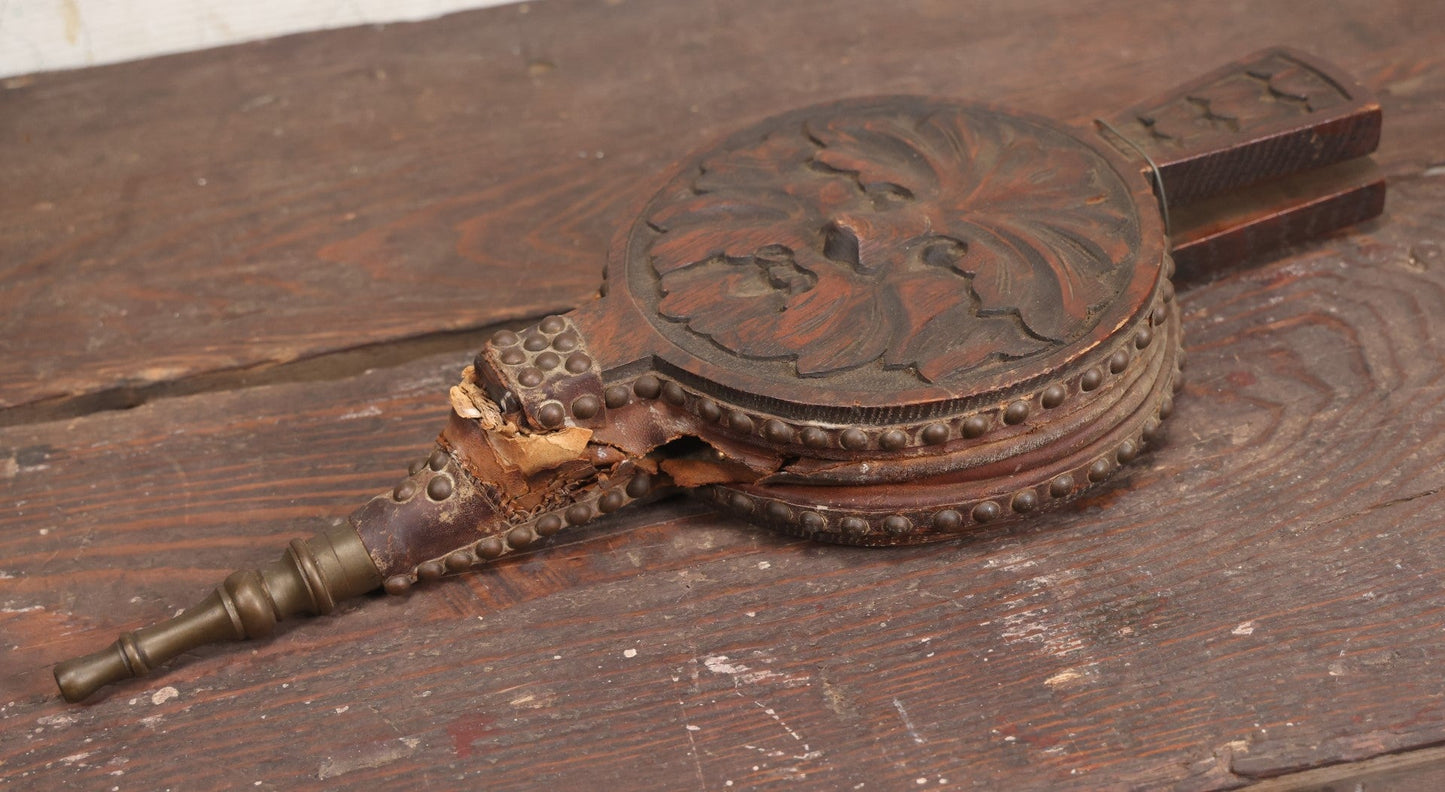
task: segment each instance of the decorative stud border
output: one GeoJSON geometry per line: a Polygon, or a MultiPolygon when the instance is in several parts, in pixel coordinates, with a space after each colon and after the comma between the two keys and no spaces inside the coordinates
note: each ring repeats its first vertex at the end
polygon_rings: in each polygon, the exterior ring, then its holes
{"type": "MultiPolygon", "coordinates": [[[[1173,398],[1166,394],[1152,416],[1137,431],[1104,454],[1043,480],[1006,493],[924,509],[886,513],[803,506],[777,498],[716,485],[705,488],[699,494],[706,500],[749,521],[802,537],[848,545],[885,545],[917,543],[949,538],[1010,517],[1021,517],[1053,508],[1108,480],[1162,438],[1163,422],[1173,410],[1173,398]]],[[[1177,368],[1169,387],[1175,393],[1183,384],[1177,368]]]]}
{"type": "Polygon", "coordinates": [[[1174,291],[1165,279],[1153,307],[1138,324],[1129,338],[1092,366],[1031,393],[964,415],[888,427],[836,425],[784,419],[772,414],[728,404],[658,373],[645,373],[630,382],[608,385],[602,393],[607,409],[619,409],[637,401],[660,401],[683,409],[707,423],[750,440],[762,439],[770,447],[791,446],[813,451],[849,451],[906,452],[961,440],[978,440],[997,431],[1026,424],[1030,420],[1074,401],[1103,391],[1110,380],[1126,374],[1139,360],[1146,359],[1155,345],[1156,329],[1169,320],[1174,291]]]}
{"type": "MultiPolygon", "coordinates": [[[[582,496],[563,506],[534,514],[496,530],[444,555],[418,563],[408,571],[387,577],[383,585],[386,592],[395,595],[405,594],[417,583],[435,581],[447,574],[465,571],[529,547],[569,526],[580,526],[648,495],[654,488],[653,476],[627,462],[630,471],[624,470],[610,479],[606,485],[585,490],[582,496]]],[[[434,501],[444,501],[454,491],[448,473],[443,471],[450,457],[439,449],[424,460],[414,463],[409,470],[410,475],[393,490],[391,497],[399,503],[419,496],[422,490],[434,501]]]]}
{"type": "Polygon", "coordinates": [[[1172,360],[1164,362],[1154,394],[1158,404],[1134,430],[1104,452],[1065,471],[1006,492],[923,509],[892,512],[869,512],[804,505],[762,493],[747,492],[725,485],[713,485],[697,493],[705,499],[752,522],[798,536],[848,545],[885,545],[910,544],[945,539],[1009,518],[1018,518],[1060,506],[1108,480],[1162,439],[1164,422],[1174,411],[1174,395],[1183,389],[1185,356],[1181,343],[1179,321],[1166,309],[1157,309],[1150,317],[1154,327],[1174,322],[1163,334],[1173,339],[1172,360]]]}
{"type": "Polygon", "coordinates": [[[567,424],[594,427],[604,423],[603,390],[600,369],[591,354],[580,331],[569,317],[553,315],[522,331],[503,330],[495,333],[477,357],[473,368],[505,410],[516,404],[541,429],[557,429],[567,424]]]}

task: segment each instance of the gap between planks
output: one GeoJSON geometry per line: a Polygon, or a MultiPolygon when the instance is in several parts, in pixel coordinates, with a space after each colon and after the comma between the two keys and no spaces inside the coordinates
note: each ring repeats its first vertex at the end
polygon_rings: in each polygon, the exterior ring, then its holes
{"type": "Polygon", "coordinates": [[[169,380],[141,385],[120,385],[93,392],[52,398],[0,410],[0,428],[72,419],[100,412],[128,410],[163,399],[281,384],[344,380],[372,370],[398,367],[427,356],[443,354],[473,355],[498,330],[525,327],[552,313],[563,313],[566,308],[522,318],[475,327],[434,332],[322,353],[283,363],[268,362],[237,368],[203,372],[169,380]]]}
{"type": "Polygon", "coordinates": [[[1434,788],[1428,785],[1431,778],[1445,777],[1445,745],[1434,745],[1387,754],[1352,762],[1340,763],[1265,779],[1245,787],[1251,792],[1342,792],[1360,790],[1367,792],[1401,792],[1434,788]]]}

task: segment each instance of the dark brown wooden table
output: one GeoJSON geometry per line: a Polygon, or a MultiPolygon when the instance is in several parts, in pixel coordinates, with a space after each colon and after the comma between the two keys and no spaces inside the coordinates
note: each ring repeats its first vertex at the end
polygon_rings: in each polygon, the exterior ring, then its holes
{"type": "Polygon", "coordinates": [[[434,22],[338,31],[0,83],[0,715],[0,778],[16,789],[486,788],[491,789],[1217,789],[1430,788],[1445,732],[1445,16],[1440,2],[1145,3],[559,2],[469,12],[434,22]],[[597,292],[608,245],[672,160],[755,118],[827,98],[906,91],[984,100],[1080,124],[1273,43],[1326,55],[1379,93],[1387,121],[1377,160],[1392,182],[1383,219],[1181,290],[1190,378],[1163,446],[1082,509],[948,545],[857,551],[763,534],[683,500],[621,513],[493,569],[395,597],[373,597],[259,643],[194,652],[162,676],[123,684],[78,707],[58,700],[49,666],[196,601],[231,569],[269,561],[289,539],[325,527],[392,482],[442,425],[446,389],[488,331],[575,305],[597,292]]]}

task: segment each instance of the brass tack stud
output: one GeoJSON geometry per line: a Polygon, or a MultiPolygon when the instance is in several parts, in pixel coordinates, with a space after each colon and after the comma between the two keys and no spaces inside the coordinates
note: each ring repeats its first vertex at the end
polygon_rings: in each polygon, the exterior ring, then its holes
{"type": "Polygon", "coordinates": [[[1116,459],[1121,464],[1127,464],[1135,459],[1138,453],[1138,449],[1134,442],[1130,440],[1125,440],[1118,448],[1116,452],[1116,459]]]}
{"type": "Polygon", "coordinates": [[[972,511],[972,516],[975,521],[980,523],[984,523],[992,521],[998,518],[1001,514],[1001,509],[997,503],[992,501],[985,501],[976,505],[972,511]]]}
{"type": "Polygon", "coordinates": [[[933,517],[932,522],[934,527],[940,531],[949,532],[956,532],[963,526],[963,517],[957,510],[949,509],[937,512],[933,517]]]}
{"type": "Polygon", "coordinates": [[[925,427],[921,433],[921,438],[924,443],[931,445],[940,445],[948,440],[949,432],[948,428],[944,424],[938,423],[932,423],[925,427]]]}
{"type": "Polygon", "coordinates": [[[1130,361],[1130,356],[1127,350],[1121,349],[1111,355],[1109,362],[1109,368],[1111,372],[1117,374],[1123,372],[1127,367],[1130,361]]]}
{"type": "Polygon", "coordinates": [[[850,428],[843,431],[840,437],[840,442],[843,448],[854,450],[858,450],[866,448],[868,444],[868,438],[865,432],[857,428],[850,428]]]}
{"type": "Polygon", "coordinates": [[[974,415],[964,421],[961,428],[963,436],[970,439],[976,438],[984,434],[988,428],[988,421],[983,415],[974,415]]]}
{"type": "Polygon", "coordinates": [[[614,489],[608,491],[599,498],[598,503],[598,510],[603,513],[609,513],[614,512],[621,508],[626,502],[626,497],[622,491],[614,489]]]}
{"type": "Polygon", "coordinates": [[[1025,489],[1015,494],[1010,504],[1013,511],[1019,513],[1028,513],[1033,511],[1038,505],[1038,497],[1033,489],[1025,489]]]}
{"type": "Polygon", "coordinates": [[[547,514],[538,519],[535,525],[535,529],[538,534],[545,537],[554,535],[560,531],[564,524],[562,518],[555,514],[547,514]]]}
{"type": "Polygon", "coordinates": [[[1068,474],[1063,474],[1053,479],[1050,484],[1049,489],[1050,495],[1056,498],[1063,497],[1069,494],[1075,488],[1075,481],[1072,475],[1068,474]]]}
{"type": "Polygon", "coordinates": [[[780,444],[792,441],[792,431],[786,424],[779,420],[775,419],[770,419],[763,425],[763,434],[769,441],[780,444]]]}
{"type": "Polygon", "coordinates": [[[416,569],[416,574],[418,579],[423,582],[431,582],[440,579],[445,573],[445,568],[442,562],[438,560],[429,560],[418,565],[416,569]]]}
{"type": "Polygon", "coordinates": [[[577,349],[580,344],[580,338],[574,333],[569,331],[556,336],[552,342],[552,347],[560,352],[569,352],[577,349]]]}
{"type": "Polygon", "coordinates": [[[1100,482],[1107,478],[1111,469],[1110,462],[1106,459],[1099,459],[1090,465],[1087,472],[1088,477],[1091,482],[1100,482]]]}
{"type": "Polygon", "coordinates": [[[577,418],[583,420],[591,419],[597,415],[601,408],[600,403],[596,396],[588,394],[579,397],[573,401],[571,406],[572,414],[577,418]]]}
{"type": "Polygon", "coordinates": [[[883,524],[884,529],[889,533],[896,536],[909,533],[912,529],[912,523],[908,518],[901,515],[890,515],[884,519],[883,524]]]}
{"type": "Polygon", "coordinates": [[[592,359],[584,353],[580,352],[574,352],[567,357],[565,367],[566,371],[573,374],[581,374],[586,372],[592,367],[592,359]]]}
{"type": "Polygon", "coordinates": [[[507,544],[514,548],[524,548],[530,545],[536,540],[536,536],[532,529],[528,526],[517,526],[508,531],[506,538],[507,544]]]}
{"type": "Polygon", "coordinates": [[[476,548],[477,555],[481,558],[489,560],[500,557],[503,553],[505,548],[500,538],[493,536],[484,539],[477,543],[476,548]]]}
{"type": "Polygon", "coordinates": [[[738,410],[729,411],[728,418],[728,426],[735,432],[742,434],[750,434],[753,429],[753,420],[745,413],[738,410]]]}
{"type": "Polygon", "coordinates": [[[604,392],[604,398],[607,408],[612,409],[620,408],[626,405],[629,400],[629,391],[623,386],[615,385],[607,388],[604,392]]]}
{"type": "Polygon", "coordinates": [[[386,579],[384,583],[384,589],[388,594],[395,595],[400,595],[409,592],[413,584],[412,580],[406,576],[402,575],[395,575],[386,579]]]}
{"type": "Polygon", "coordinates": [[[1080,389],[1086,392],[1095,390],[1102,384],[1104,377],[1103,371],[1095,366],[1085,371],[1080,380],[1080,389]]]}
{"type": "Polygon", "coordinates": [[[697,407],[698,414],[704,421],[711,422],[716,422],[720,417],[722,413],[721,409],[717,403],[710,400],[699,400],[697,407]]]}
{"type": "Polygon", "coordinates": [[[810,448],[825,448],[829,446],[830,442],[829,433],[819,427],[811,426],[803,429],[800,435],[804,445],[810,448]]]}
{"type": "Polygon", "coordinates": [[[550,315],[542,320],[538,327],[544,332],[550,334],[554,334],[562,331],[566,326],[566,321],[561,316],[555,315],[550,315]]]}
{"type": "Polygon", "coordinates": [[[1141,433],[1142,439],[1146,442],[1154,442],[1160,435],[1160,430],[1162,427],[1162,422],[1157,419],[1151,417],[1145,423],[1141,433]]]}
{"type": "Polygon", "coordinates": [[[626,486],[625,490],[628,496],[634,498],[640,498],[647,494],[651,491],[652,484],[651,475],[644,471],[639,471],[629,481],[626,486]]]}
{"type": "Polygon", "coordinates": [[[734,492],[729,497],[728,502],[731,508],[742,513],[752,513],[754,505],[752,499],[742,493],[734,492]]]}
{"type": "Polygon", "coordinates": [[[427,486],[427,494],[430,499],[440,502],[445,500],[453,493],[453,483],[450,477],[445,475],[440,475],[431,479],[427,486]]]}
{"type": "Polygon", "coordinates": [[[1040,405],[1046,409],[1052,409],[1062,404],[1066,397],[1067,392],[1063,385],[1056,383],[1048,387],[1040,394],[1040,405]]]}
{"type": "Polygon", "coordinates": [[[565,419],[565,412],[560,403],[553,401],[549,401],[540,406],[537,411],[537,418],[539,423],[543,426],[549,428],[554,428],[560,426],[565,419]]]}
{"type": "Polygon", "coordinates": [[[640,377],[634,382],[633,390],[638,397],[646,399],[654,399],[660,394],[662,385],[659,379],[655,375],[648,374],[640,377]]]}
{"type": "Polygon", "coordinates": [[[1008,405],[1005,410],[1003,418],[1005,423],[1011,425],[1016,425],[1025,421],[1028,417],[1030,413],[1030,406],[1028,402],[1022,401],[1016,401],[1008,405]]]}

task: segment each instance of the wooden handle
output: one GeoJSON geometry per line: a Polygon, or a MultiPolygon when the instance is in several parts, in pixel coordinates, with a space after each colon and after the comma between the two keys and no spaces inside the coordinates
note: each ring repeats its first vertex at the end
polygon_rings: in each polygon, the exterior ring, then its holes
{"type": "Polygon", "coordinates": [[[1372,161],[1366,159],[1341,163],[1324,169],[1256,185],[1240,192],[1201,201],[1173,212],[1172,255],[1176,265],[1176,282],[1200,281],[1263,252],[1302,243],[1373,218],[1383,213],[1385,201],[1385,181],[1372,161]]]}
{"type": "Polygon", "coordinates": [[[1265,180],[1316,169],[1371,153],[1378,145],[1382,113],[1373,95],[1332,65],[1311,56],[1285,48],[1271,48],[1234,63],[1111,117],[1100,128],[1105,139],[1131,157],[1142,151],[1158,166],[1169,206],[1173,208],[1265,180]]]}

